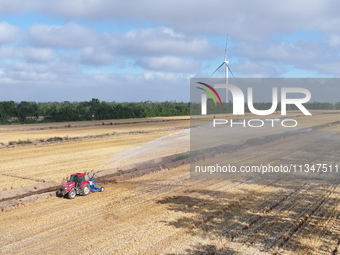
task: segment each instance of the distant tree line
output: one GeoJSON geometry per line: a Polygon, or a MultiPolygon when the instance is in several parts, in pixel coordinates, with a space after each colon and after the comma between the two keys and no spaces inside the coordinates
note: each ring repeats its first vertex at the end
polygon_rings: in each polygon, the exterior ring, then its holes
{"type": "MultiPolygon", "coordinates": [[[[227,103],[223,103],[222,107],[218,102],[216,106],[215,105],[213,101],[210,97],[207,101],[207,114],[215,114],[232,113],[233,111],[233,106],[232,102],[227,103]]],[[[303,104],[306,108],[308,110],[340,110],[340,102],[334,104],[330,103],[311,102],[313,103],[307,103],[303,104]]],[[[190,114],[193,115],[197,115],[201,114],[201,104],[199,103],[191,103],[190,106],[190,114]]],[[[261,103],[257,102],[253,103],[254,108],[258,110],[266,110],[271,108],[272,104],[273,103],[267,103],[263,102],[261,103]]],[[[287,110],[298,110],[298,108],[294,105],[287,105],[287,110]]],[[[245,104],[244,111],[249,113],[250,111],[246,102],[245,104]]],[[[281,110],[281,106],[280,101],[277,105],[276,111],[280,111],[281,110]]]]}
{"type": "MultiPolygon", "coordinates": [[[[71,121],[115,119],[138,118],[150,117],[171,116],[200,115],[201,111],[201,107],[200,103],[175,102],[174,101],[158,102],[144,101],[146,102],[120,102],[105,102],[95,98],[90,101],[76,102],[71,102],[67,101],[61,102],[48,102],[40,103],[24,101],[19,102],[9,101],[0,101],[0,123],[4,124],[12,122],[28,123],[29,122],[58,122],[71,121]]],[[[208,99],[207,104],[208,114],[228,113],[232,113],[233,109],[232,103],[224,103],[223,106],[219,105],[215,106],[212,100],[208,99]]],[[[303,105],[309,110],[332,110],[336,109],[340,110],[340,102],[335,104],[329,103],[312,102],[303,105]]],[[[254,107],[259,110],[265,110],[271,108],[271,103],[254,103],[254,107]]],[[[287,105],[287,110],[299,110],[293,105],[287,105]]],[[[245,105],[245,112],[250,112],[246,103],[245,105]]],[[[281,110],[279,102],[276,111],[281,110]]]]}
{"type": "Polygon", "coordinates": [[[61,102],[48,102],[40,103],[23,101],[19,102],[9,101],[4,101],[0,102],[0,122],[4,124],[15,121],[23,123],[40,121],[47,122],[80,121],[85,120],[123,119],[130,118],[156,117],[161,116],[180,116],[189,115],[190,113],[189,103],[169,101],[163,102],[153,102],[149,101],[132,103],[122,102],[123,103],[101,101],[95,98],[90,101],[76,102],[71,102],[67,101],[61,102]],[[38,118],[42,116],[44,118],[38,118]]]}

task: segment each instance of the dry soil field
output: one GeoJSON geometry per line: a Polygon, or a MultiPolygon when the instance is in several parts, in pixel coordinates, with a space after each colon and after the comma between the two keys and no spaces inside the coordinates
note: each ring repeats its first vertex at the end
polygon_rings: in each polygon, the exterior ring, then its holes
{"type": "Polygon", "coordinates": [[[0,140],[7,144],[8,141],[29,140],[33,142],[50,138],[66,136],[70,139],[59,142],[39,142],[35,144],[10,146],[0,149],[0,175],[2,179],[0,190],[15,188],[30,185],[44,181],[60,181],[70,174],[77,172],[83,172],[91,170],[129,150],[135,149],[135,155],[127,154],[128,158],[111,166],[116,166],[138,162],[145,160],[187,151],[189,150],[188,140],[175,143],[178,146],[160,146],[152,150],[147,150],[157,145],[157,141],[147,146],[145,144],[158,138],[182,131],[189,126],[189,117],[184,117],[178,118],[161,118],[132,120],[106,121],[106,123],[117,123],[117,125],[102,125],[102,121],[67,123],[23,125],[8,125],[0,128],[0,140]],[[142,146],[140,149],[135,147],[142,146]]]}
{"type": "MultiPolygon", "coordinates": [[[[74,200],[54,198],[0,212],[0,254],[186,254],[340,254],[340,191],[338,175],[334,174],[331,178],[296,176],[277,175],[269,177],[261,175],[241,175],[223,179],[190,179],[189,165],[185,164],[179,167],[168,169],[140,177],[107,185],[105,193],[93,193],[86,197],[77,196],[74,200]]],[[[0,149],[0,177],[5,180],[4,189],[12,185],[19,187],[46,180],[58,180],[66,174],[82,169],[89,170],[114,157],[121,160],[118,164],[127,164],[149,158],[154,158],[189,151],[188,131],[183,127],[188,127],[188,120],[154,122],[152,126],[140,126],[136,123],[125,124],[121,130],[122,134],[70,140],[57,143],[45,143],[0,149]],[[144,128],[150,133],[129,133],[131,129],[140,131],[144,128]]],[[[313,127],[312,129],[276,140],[269,140],[227,153],[233,164],[277,163],[278,157],[292,163],[302,158],[310,163],[325,159],[340,166],[340,135],[340,112],[319,112],[318,123],[295,115],[304,128],[313,127]]],[[[6,134],[11,135],[16,132],[23,132],[20,139],[38,139],[49,136],[45,132],[52,129],[32,130],[32,137],[25,137],[23,128],[9,126],[0,132],[0,139],[6,142],[6,134]]],[[[70,137],[80,132],[82,137],[101,134],[102,125],[78,127],[76,122],[69,128],[63,127],[70,137]],[[74,129],[83,127],[86,133],[74,129]]],[[[118,132],[113,125],[106,127],[105,133],[118,132]]],[[[237,133],[231,133],[230,142],[237,144],[237,133]]],[[[227,155],[217,155],[215,160],[222,158],[227,155]]],[[[25,130],[32,129],[28,125],[25,130]]]]}

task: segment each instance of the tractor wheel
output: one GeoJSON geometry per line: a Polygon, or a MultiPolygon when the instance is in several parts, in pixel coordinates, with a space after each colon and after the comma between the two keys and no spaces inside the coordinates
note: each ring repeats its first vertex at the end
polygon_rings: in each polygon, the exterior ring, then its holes
{"type": "Polygon", "coordinates": [[[105,188],[104,190],[104,187],[101,187],[100,190],[100,192],[104,192],[105,188]]]}
{"type": "Polygon", "coordinates": [[[90,193],[90,186],[87,182],[86,184],[84,184],[81,190],[81,195],[86,196],[90,193]]]}
{"type": "Polygon", "coordinates": [[[76,195],[76,192],[74,188],[72,188],[68,193],[67,195],[69,199],[74,199],[76,195]]]}

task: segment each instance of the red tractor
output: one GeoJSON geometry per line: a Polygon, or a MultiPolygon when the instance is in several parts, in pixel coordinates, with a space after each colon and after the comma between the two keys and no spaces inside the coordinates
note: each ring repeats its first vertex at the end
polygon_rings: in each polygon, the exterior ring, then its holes
{"type": "Polygon", "coordinates": [[[82,173],[75,173],[70,176],[70,180],[68,180],[66,184],[63,185],[61,189],[57,192],[57,196],[66,196],[70,199],[74,199],[77,194],[85,196],[89,194],[91,190],[90,181],[85,180],[86,174],[82,173]]]}

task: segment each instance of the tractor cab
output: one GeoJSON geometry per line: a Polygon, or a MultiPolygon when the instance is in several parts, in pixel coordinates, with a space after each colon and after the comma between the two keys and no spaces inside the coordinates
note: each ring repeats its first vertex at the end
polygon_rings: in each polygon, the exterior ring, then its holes
{"type": "Polygon", "coordinates": [[[78,187],[82,186],[82,183],[85,182],[85,178],[86,174],[80,173],[74,173],[76,174],[72,174],[70,177],[70,181],[69,179],[68,183],[74,182],[76,187],[78,187]]]}

